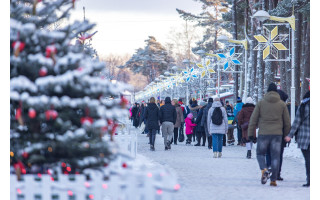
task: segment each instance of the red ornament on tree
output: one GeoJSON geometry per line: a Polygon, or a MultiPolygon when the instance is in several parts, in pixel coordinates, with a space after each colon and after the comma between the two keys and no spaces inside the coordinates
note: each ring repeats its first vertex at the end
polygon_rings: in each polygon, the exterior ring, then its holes
{"type": "Polygon", "coordinates": [[[55,46],[54,45],[50,45],[46,47],[46,56],[47,58],[51,58],[53,61],[55,65],[56,60],[55,62],[55,56],[57,52],[57,50],[55,46]]]}
{"type": "Polygon", "coordinates": [[[32,119],[36,117],[36,111],[32,108],[30,108],[28,114],[28,116],[32,119]]]}
{"type": "Polygon", "coordinates": [[[92,124],[93,123],[93,119],[90,117],[82,117],[80,120],[81,124],[88,123],[92,124]]]}
{"type": "Polygon", "coordinates": [[[45,113],[46,120],[52,120],[50,119],[55,120],[58,116],[58,115],[57,111],[53,110],[47,110],[45,113]]]}
{"type": "Polygon", "coordinates": [[[123,168],[127,168],[127,164],[125,163],[123,163],[122,166],[123,168]]]}
{"type": "Polygon", "coordinates": [[[42,77],[47,75],[47,68],[45,67],[41,67],[39,71],[39,75],[42,77]]]}
{"type": "Polygon", "coordinates": [[[23,109],[19,108],[15,110],[17,111],[16,112],[15,119],[19,120],[17,119],[21,118],[22,114],[22,110],[23,109]]]}
{"type": "Polygon", "coordinates": [[[122,108],[126,108],[127,104],[128,106],[128,101],[125,97],[121,96],[121,100],[120,104],[122,108]]]}
{"type": "Polygon", "coordinates": [[[30,155],[26,152],[23,152],[22,155],[23,158],[27,159],[29,156],[30,155]]]}
{"type": "Polygon", "coordinates": [[[13,42],[12,46],[13,48],[15,57],[18,57],[20,52],[24,49],[25,45],[25,44],[24,42],[16,41],[14,42],[13,42]]]}

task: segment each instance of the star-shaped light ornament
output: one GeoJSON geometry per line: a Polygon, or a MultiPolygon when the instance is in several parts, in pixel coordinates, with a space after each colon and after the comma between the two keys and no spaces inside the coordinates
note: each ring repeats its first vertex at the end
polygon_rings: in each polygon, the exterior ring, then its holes
{"type": "Polygon", "coordinates": [[[263,28],[263,34],[253,36],[259,42],[257,46],[253,49],[256,50],[263,50],[263,60],[268,57],[269,53],[270,54],[276,59],[278,59],[278,51],[281,50],[288,50],[282,43],[288,36],[290,34],[278,34],[278,26],[275,26],[273,30],[270,32],[264,25],[263,28]]]}
{"type": "Polygon", "coordinates": [[[241,53],[235,53],[235,47],[234,47],[230,49],[230,51],[225,54],[218,53],[217,55],[221,58],[220,61],[220,63],[223,63],[224,68],[223,68],[225,72],[228,68],[229,69],[233,71],[234,71],[233,65],[239,65],[243,64],[237,59],[243,54],[241,53]]]}
{"type": "Polygon", "coordinates": [[[186,82],[189,82],[191,79],[191,77],[196,78],[197,78],[197,74],[196,76],[195,71],[193,67],[188,71],[185,71],[183,72],[185,76],[186,80],[186,82]]]}
{"type": "Polygon", "coordinates": [[[209,67],[211,63],[210,60],[207,60],[205,66],[204,66],[201,64],[200,63],[196,64],[201,70],[201,78],[203,78],[206,74],[207,73],[215,73],[215,71],[213,69],[209,67]]]}

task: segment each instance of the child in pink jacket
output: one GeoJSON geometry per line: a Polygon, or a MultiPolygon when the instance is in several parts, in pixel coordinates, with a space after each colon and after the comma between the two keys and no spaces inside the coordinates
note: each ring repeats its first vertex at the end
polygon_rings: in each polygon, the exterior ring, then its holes
{"type": "Polygon", "coordinates": [[[191,140],[194,127],[198,124],[194,124],[192,123],[193,115],[194,114],[190,113],[187,116],[186,120],[185,118],[186,132],[187,137],[186,144],[191,144],[191,140]]]}

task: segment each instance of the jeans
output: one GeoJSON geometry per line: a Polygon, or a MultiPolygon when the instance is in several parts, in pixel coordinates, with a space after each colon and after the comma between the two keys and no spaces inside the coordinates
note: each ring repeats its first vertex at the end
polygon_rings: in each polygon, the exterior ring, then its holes
{"type": "Polygon", "coordinates": [[[171,140],[173,137],[174,128],[174,124],[171,122],[166,121],[162,123],[162,132],[164,139],[164,145],[167,146],[168,146],[168,142],[171,142],[171,140]]]}
{"type": "MultiPolygon", "coordinates": [[[[282,144],[281,148],[280,157],[280,162],[279,166],[278,177],[280,176],[281,172],[283,157],[283,155],[285,144],[282,144]]],[[[268,168],[272,167],[271,166],[271,161],[270,150],[268,150],[266,156],[266,163],[268,168]]]]}
{"type": "Polygon", "coordinates": [[[242,130],[240,127],[239,129],[237,125],[237,137],[238,143],[241,143],[242,135],[242,130]]]}
{"type": "Polygon", "coordinates": [[[213,152],[222,152],[223,140],[223,135],[225,134],[212,134],[212,144],[213,152]]]}
{"type": "Polygon", "coordinates": [[[272,174],[270,178],[272,182],[277,180],[280,162],[281,145],[282,141],[282,136],[280,135],[259,135],[257,141],[257,147],[256,151],[257,155],[257,160],[259,164],[260,169],[262,170],[268,167],[266,163],[265,155],[267,154],[268,149],[270,149],[271,163],[271,168],[272,174]]]}
{"type": "Polygon", "coordinates": [[[154,146],[156,135],[157,130],[155,129],[149,129],[149,139],[150,145],[154,146]]]}
{"type": "Polygon", "coordinates": [[[310,145],[309,145],[307,150],[301,149],[303,155],[305,160],[306,171],[307,179],[307,183],[311,184],[310,183],[310,145]]]}

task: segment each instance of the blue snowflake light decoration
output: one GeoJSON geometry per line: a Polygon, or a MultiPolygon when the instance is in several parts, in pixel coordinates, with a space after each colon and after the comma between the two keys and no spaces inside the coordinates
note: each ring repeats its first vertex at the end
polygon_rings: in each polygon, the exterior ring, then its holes
{"type": "Polygon", "coordinates": [[[189,82],[191,78],[191,77],[196,78],[198,77],[196,76],[198,75],[194,74],[194,68],[192,67],[189,71],[185,71],[183,72],[185,76],[186,80],[186,82],[189,82]]]}
{"type": "Polygon", "coordinates": [[[221,58],[220,62],[223,63],[224,69],[225,72],[227,69],[233,65],[239,65],[243,64],[238,60],[239,56],[243,53],[235,53],[235,47],[233,47],[230,51],[225,54],[218,53],[217,55],[221,58]]]}

